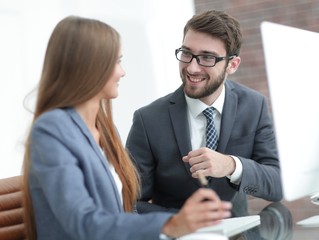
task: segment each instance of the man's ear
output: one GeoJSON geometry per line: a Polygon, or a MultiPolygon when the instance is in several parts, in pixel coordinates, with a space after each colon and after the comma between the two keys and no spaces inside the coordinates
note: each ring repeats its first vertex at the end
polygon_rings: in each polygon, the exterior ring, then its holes
{"type": "Polygon", "coordinates": [[[228,72],[226,73],[230,75],[234,73],[235,73],[239,66],[241,61],[241,58],[238,56],[235,57],[230,60],[229,59],[228,65],[226,71],[228,72]]]}

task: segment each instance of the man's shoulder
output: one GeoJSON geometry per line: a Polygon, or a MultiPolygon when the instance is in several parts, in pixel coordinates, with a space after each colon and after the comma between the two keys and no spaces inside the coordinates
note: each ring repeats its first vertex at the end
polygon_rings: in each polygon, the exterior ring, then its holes
{"type": "Polygon", "coordinates": [[[155,110],[159,110],[163,108],[166,108],[172,104],[173,104],[182,100],[186,97],[184,97],[182,88],[178,88],[173,92],[167,94],[154,100],[148,104],[140,108],[139,109],[139,110],[144,111],[151,110],[149,109],[155,110]]]}
{"type": "Polygon", "coordinates": [[[259,98],[263,98],[265,97],[262,93],[257,91],[257,90],[251,88],[238,82],[231,80],[227,80],[225,84],[226,86],[226,91],[229,90],[234,92],[239,96],[254,97],[259,98]]]}

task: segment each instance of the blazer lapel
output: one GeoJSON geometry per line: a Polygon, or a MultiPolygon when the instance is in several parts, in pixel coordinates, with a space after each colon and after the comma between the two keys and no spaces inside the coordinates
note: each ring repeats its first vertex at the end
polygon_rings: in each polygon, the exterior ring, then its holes
{"type": "Polygon", "coordinates": [[[225,87],[225,101],[222,114],[221,125],[219,143],[217,149],[218,152],[224,152],[226,148],[228,142],[233,128],[234,126],[235,118],[237,110],[238,99],[237,95],[233,92],[231,84],[227,81],[226,80],[225,87]]]}
{"type": "Polygon", "coordinates": [[[109,168],[106,163],[107,159],[102,155],[101,150],[93,138],[93,137],[86,125],[78,113],[72,108],[67,109],[67,110],[73,120],[78,126],[86,137],[91,146],[95,152],[97,156],[101,162],[106,172],[108,177],[112,184],[113,189],[116,197],[119,209],[121,212],[123,208],[121,202],[119,194],[120,194],[117,189],[114,179],[111,172],[110,172],[109,168]]]}
{"type": "Polygon", "coordinates": [[[175,91],[171,98],[170,102],[171,104],[169,107],[169,112],[173,126],[175,136],[176,136],[177,145],[178,145],[181,155],[181,156],[185,156],[191,149],[191,145],[189,127],[187,115],[187,106],[182,87],[181,87],[176,91],[175,91]]]}
{"type": "MultiPolygon", "coordinates": [[[[178,147],[180,151],[182,157],[188,154],[188,152],[192,150],[192,146],[191,144],[189,126],[187,114],[187,106],[182,86],[175,91],[170,100],[171,105],[169,107],[169,112],[171,119],[178,147]]],[[[199,185],[199,181],[191,176],[189,163],[184,163],[185,170],[187,173],[195,183],[195,184],[199,185]]],[[[179,160],[182,161],[182,159],[179,160]]]]}

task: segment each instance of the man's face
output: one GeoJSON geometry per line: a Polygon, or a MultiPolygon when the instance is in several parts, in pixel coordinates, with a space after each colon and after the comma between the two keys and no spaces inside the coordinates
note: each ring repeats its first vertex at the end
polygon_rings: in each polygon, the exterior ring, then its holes
{"type": "MultiPolygon", "coordinates": [[[[215,67],[208,67],[200,66],[194,58],[190,63],[186,63],[180,62],[179,65],[181,78],[183,82],[184,87],[184,91],[189,97],[199,99],[209,104],[216,99],[219,95],[221,91],[223,82],[227,74],[226,75],[227,59],[216,63],[215,67]]],[[[198,55],[207,54],[212,55],[218,57],[222,57],[226,56],[226,52],[225,45],[220,39],[213,37],[207,34],[189,30],[186,34],[183,42],[182,49],[188,51],[193,54],[198,55]]]]}

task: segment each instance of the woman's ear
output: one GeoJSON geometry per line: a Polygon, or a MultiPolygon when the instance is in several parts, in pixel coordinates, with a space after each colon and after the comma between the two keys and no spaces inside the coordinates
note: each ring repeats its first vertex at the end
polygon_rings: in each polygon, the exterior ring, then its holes
{"type": "Polygon", "coordinates": [[[228,65],[226,71],[228,72],[226,73],[230,75],[234,73],[235,73],[239,66],[241,61],[241,58],[239,56],[235,56],[235,57],[230,60],[229,59],[228,65]]]}

